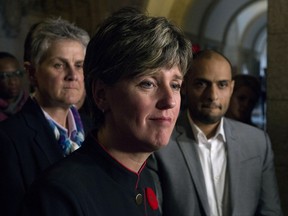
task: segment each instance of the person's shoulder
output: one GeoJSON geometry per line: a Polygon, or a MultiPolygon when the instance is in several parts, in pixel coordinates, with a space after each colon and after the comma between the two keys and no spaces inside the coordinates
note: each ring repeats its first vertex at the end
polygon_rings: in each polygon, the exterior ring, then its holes
{"type": "Polygon", "coordinates": [[[228,127],[238,131],[245,131],[253,133],[262,133],[262,135],[265,131],[255,126],[250,125],[236,120],[225,117],[224,120],[224,128],[226,128],[228,127]]]}
{"type": "Polygon", "coordinates": [[[187,137],[185,128],[182,128],[184,127],[177,125],[179,126],[175,127],[173,131],[169,140],[168,144],[160,149],[154,152],[155,156],[158,157],[164,158],[165,160],[169,158],[171,159],[171,158],[175,159],[176,158],[175,156],[179,154],[181,151],[180,143],[187,142],[187,143],[191,143],[191,139],[187,137]]]}
{"type": "Polygon", "coordinates": [[[1,122],[0,123],[0,128],[2,128],[5,130],[11,130],[11,129],[15,130],[15,128],[20,128],[25,129],[24,125],[28,125],[27,124],[31,125],[35,123],[39,122],[41,125],[44,119],[45,121],[45,117],[39,105],[38,105],[30,98],[28,98],[21,110],[7,119],[1,122]]]}
{"type": "Polygon", "coordinates": [[[94,163],[92,158],[85,155],[74,152],[67,157],[62,159],[51,166],[41,175],[36,184],[42,183],[49,184],[66,185],[69,187],[79,186],[79,188],[83,186],[90,184],[88,182],[92,179],[97,179],[96,176],[98,176],[98,179],[101,178],[101,170],[100,166],[96,163],[94,163]]]}
{"type": "Polygon", "coordinates": [[[234,139],[241,140],[244,142],[248,143],[252,142],[257,143],[265,143],[269,140],[269,136],[267,132],[264,130],[251,125],[246,124],[238,121],[226,118],[224,120],[224,129],[226,137],[230,137],[234,139]]]}
{"type": "Polygon", "coordinates": [[[24,132],[27,126],[27,123],[33,123],[36,121],[39,121],[39,118],[35,118],[35,121],[28,121],[26,118],[26,115],[24,111],[22,110],[20,110],[20,111],[12,116],[1,122],[0,123],[0,130],[5,131],[7,134],[8,135],[11,133],[15,134],[24,132]]]}
{"type": "Polygon", "coordinates": [[[23,131],[23,123],[24,123],[22,114],[20,113],[18,113],[22,111],[20,111],[14,115],[8,118],[0,122],[0,130],[7,134],[8,136],[11,132],[15,133],[23,131]]]}
{"type": "Polygon", "coordinates": [[[231,141],[232,139],[236,141],[237,142],[241,143],[241,146],[245,146],[250,149],[251,148],[261,148],[265,147],[264,149],[266,148],[268,143],[270,143],[270,141],[269,136],[267,132],[263,130],[253,126],[237,121],[229,119],[226,118],[224,122],[224,129],[226,137],[227,139],[231,141]]]}
{"type": "MultiPolygon", "coordinates": [[[[102,165],[106,166],[106,161],[97,143],[93,139],[91,134],[88,134],[84,142],[81,147],[48,168],[42,178],[49,179],[53,179],[59,181],[65,180],[64,183],[67,179],[72,182],[82,178],[83,179],[91,177],[97,175],[105,169],[102,165]]],[[[98,178],[102,178],[99,175],[98,178]]]]}
{"type": "Polygon", "coordinates": [[[34,149],[35,142],[41,143],[42,146],[48,143],[53,143],[55,139],[53,132],[50,128],[48,123],[44,115],[41,111],[33,110],[27,110],[27,106],[25,110],[20,110],[19,112],[5,120],[0,123],[0,134],[1,146],[4,146],[4,148],[10,148],[12,145],[16,148],[21,152],[24,150],[25,152],[34,149]],[[33,147],[28,149],[28,146],[33,147]],[[37,136],[37,139],[34,138],[37,136]],[[7,146],[10,145],[10,147],[7,146]]]}

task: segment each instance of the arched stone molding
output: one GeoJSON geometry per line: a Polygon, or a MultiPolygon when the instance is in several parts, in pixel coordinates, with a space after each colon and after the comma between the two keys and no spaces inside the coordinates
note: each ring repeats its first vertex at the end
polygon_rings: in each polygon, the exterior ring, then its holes
{"type": "MultiPolygon", "coordinates": [[[[246,3],[233,14],[228,22],[226,28],[224,29],[223,42],[222,40],[224,54],[230,57],[231,61],[236,67],[237,71],[234,73],[245,73],[247,72],[255,75],[259,75],[260,71],[259,64],[260,61],[259,56],[264,56],[258,53],[260,50],[255,47],[253,43],[258,39],[257,36],[265,37],[267,25],[267,0],[261,1],[251,1],[246,3]],[[263,32],[265,34],[259,34],[260,28],[263,32]]],[[[261,45],[267,46],[267,44],[263,44],[261,45]]]]}

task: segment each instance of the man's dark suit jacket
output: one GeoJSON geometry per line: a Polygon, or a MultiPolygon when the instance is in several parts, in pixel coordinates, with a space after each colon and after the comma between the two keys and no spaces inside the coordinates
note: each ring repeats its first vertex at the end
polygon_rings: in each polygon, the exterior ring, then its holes
{"type": "Polygon", "coordinates": [[[16,114],[5,121],[0,123],[0,208],[0,215],[11,216],[16,215],[25,193],[31,184],[42,171],[63,157],[61,149],[56,140],[52,130],[43,113],[39,105],[30,98],[29,98],[23,107],[21,111],[16,114]]]}
{"type": "MultiPolygon", "coordinates": [[[[227,167],[229,187],[229,200],[230,206],[228,216],[265,216],[278,216],[282,214],[276,181],[271,144],[267,134],[263,131],[251,126],[225,118],[224,119],[224,128],[226,139],[227,163],[227,167]]],[[[156,152],[155,156],[158,162],[158,170],[162,187],[163,197],[163,216],[210,216],[208,200],[204,178],[199,157],[197,151],[196,142],[186,112],[184,112],[179,117],[168,146],[156,152]]]]}

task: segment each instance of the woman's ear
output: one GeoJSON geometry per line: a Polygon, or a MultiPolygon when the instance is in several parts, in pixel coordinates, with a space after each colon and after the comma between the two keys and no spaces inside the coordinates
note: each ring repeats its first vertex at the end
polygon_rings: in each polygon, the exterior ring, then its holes
{"type": "Polygon", "coordinates": [[[108,106],[108,102],[106,96],[107,85],[101,80],[97,80],[92,83],[93,94],[93,99],[98,108],[104,112],[109,108],[108,106]]]}
{"type": "Polygon", "coordinates": [[[36,70],[35,69],[29,61],[25,61],[24,63],[24,67],[26,72],[28,75],[29,81],[32,86],[37,86],[37,81],[35,75],[36,70]]]}

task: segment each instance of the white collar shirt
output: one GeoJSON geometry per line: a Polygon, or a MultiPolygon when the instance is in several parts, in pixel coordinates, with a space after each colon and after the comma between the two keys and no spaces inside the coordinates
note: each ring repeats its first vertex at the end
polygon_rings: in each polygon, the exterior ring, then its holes
{"type": "MultiPolygon", "coordinates": [[[[72,141],[71,138],[72,133],[73,131],[77,131],[77,128],[75,120],[72,113],[71,109],[68,110],[67,121],[68,126],[68,130],[64,127],[56,122],[45,110],[41,108],[46,118],[46,119],[50,119],[56,125],[64,131],[66,131],[65,132],[71,141],[71,151],[73,151],[79,148],[80,147],[77,143],[72,141]]],[[[54,134],[57,141],[58,140],[60,135],[59,131],[55,130],[57,131],[54,130],[54,134]]]]}
{"type": "Polygon", "coordinates": [[[215,134],[212,138],[208,139],[206,137],[199,127],[196,126],[190,116],[188,111],[188,118],[191,125],[194,136],[196,140],[198,153],[200,160],[204,176],[208,200],[210,208],[210,216],[221,216],[224,214],[226,206],[224,196],[226,173],[227,160],[225,145],[226,140],[224,131],[223,126],[223,118],[222,118],[215,134]]]}

